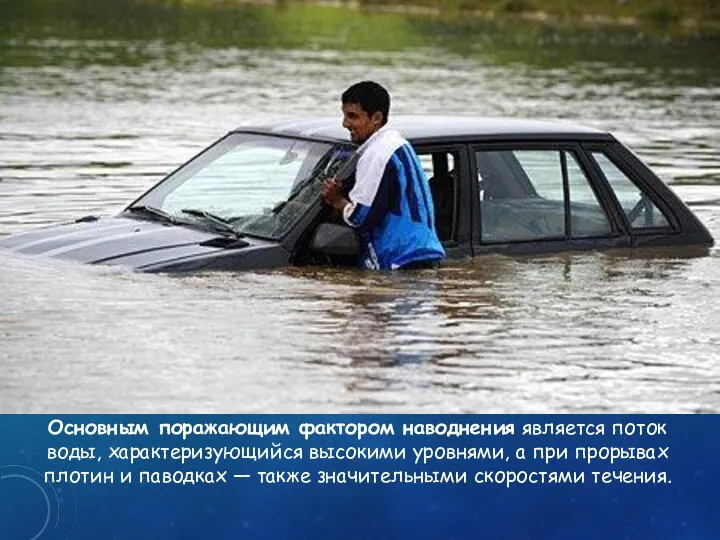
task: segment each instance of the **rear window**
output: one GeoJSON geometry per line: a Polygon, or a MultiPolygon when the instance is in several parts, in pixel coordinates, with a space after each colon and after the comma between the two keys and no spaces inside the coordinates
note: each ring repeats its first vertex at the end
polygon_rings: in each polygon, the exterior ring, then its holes
{"type": "Polygon", "coordinates": [[[643,193],[629,177],[602,152],[592,152],[594,158],[614,192],[633,230],[638,231],[660,228],[667,228],[671,226],[666,217],[650,199],[647,194],[643,193]]]}

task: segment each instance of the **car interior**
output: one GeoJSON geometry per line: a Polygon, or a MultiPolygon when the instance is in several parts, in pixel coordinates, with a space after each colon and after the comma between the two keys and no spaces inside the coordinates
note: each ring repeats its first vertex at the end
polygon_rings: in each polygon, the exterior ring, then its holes
{"type": "Polygon", "coordinates": [[[455,216],[457,205],[457,175],[455,171],[455,165],[458,161],[457,156],[451,152],[441,151],[427,153],[423,152],[419,153],[421,163],[428,177],[434,204],[436,231],[441,242],[448,242],[454,240],[456,223],[455,216]]]}

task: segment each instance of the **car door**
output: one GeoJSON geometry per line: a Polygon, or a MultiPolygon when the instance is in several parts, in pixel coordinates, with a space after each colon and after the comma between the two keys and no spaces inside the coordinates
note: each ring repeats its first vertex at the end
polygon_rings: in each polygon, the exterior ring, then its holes
{"type": "Polygon", "coordinates": [[[472,234],[474,253],[498,252],[515,253],[534,253],[581,249],[597,249],[630,246],[630,239],[626,225],[609,190],[590,163],[579,142],[512,141],[471,144],[471,172],[475,192],[473,196],[475,211],[472,234]]]}

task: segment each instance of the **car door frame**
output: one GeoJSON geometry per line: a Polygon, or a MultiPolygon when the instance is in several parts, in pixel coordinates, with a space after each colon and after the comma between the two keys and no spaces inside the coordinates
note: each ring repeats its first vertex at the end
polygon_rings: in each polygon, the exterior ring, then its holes
{"type": "Polygon", "coordinates": [[[470,170],[470,158],[468,146],[465,142],[455,141],[444,141],[434,142],[425,140],[421,142],[412,142],[413,147],[418,155],[426,153],[439,152],[453,153],[459,157],[456,166],[456,179],[454,203],[454,224],[453,228],[454,234],[452,239],[442,242],[448,258],[458,258],[471,255],[472,223],[475,211],[472,204],[471,190],[472,190],[470,170]]]}
{"type": "Polygon", "coordinates": [[[472,184],[471,197],[474,214],[472,222],[472,254],[501,253],[510,255],[535,254],[565,251],[581,251],[598,249],[629,248],[632,241],[624,215],[612,191],[606,183],[604,177],[597,172],[590,157],[586,154],[581,140],[571,139],[555,140],[539,139],[510,139],[489,141],[477,140],[468,143],[470,178],[472,184]],[[566,151],[574,154],[596,197],[598,203],[605,213],[611,228],[611,234],[607,236],[582,238],[562,238],[526,240],[492,243],[482,242],[482,223],[478,169],[475,157],[476,152],[486,150],[533,150],[566,151]]]}

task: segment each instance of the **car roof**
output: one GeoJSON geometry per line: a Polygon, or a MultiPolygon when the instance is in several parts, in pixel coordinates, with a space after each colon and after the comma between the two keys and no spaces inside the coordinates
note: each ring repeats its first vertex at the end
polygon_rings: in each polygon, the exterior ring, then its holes
{"type": "MultiPolygon", "coordinates": [[[[607,132],[593,128],[565,122],[501,117],[460,116],[440,115],[390,115],[389,125],[401,132],[404,137],[413,142],[422,142],[479,139],[516,140],[522,139],[551,140],[563,139],[594,140],[613,140],[612,136],[607,132]]],[[[243,126],[234,130],[240,132],[260,132],[340,142],[349,140],[348,132],[342,125],[342,117],[321,117],[272,123],[259,126],[243,126]]]]}

